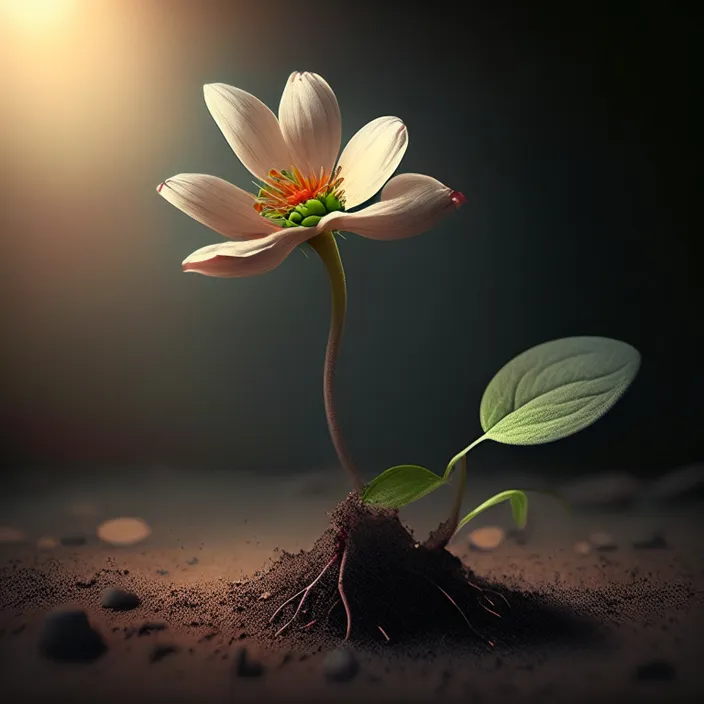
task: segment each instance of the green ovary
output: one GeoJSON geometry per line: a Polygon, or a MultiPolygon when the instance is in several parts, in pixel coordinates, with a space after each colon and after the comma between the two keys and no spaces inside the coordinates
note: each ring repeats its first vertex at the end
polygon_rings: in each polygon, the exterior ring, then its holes
{"type": "Polygon", "coordinates": [[[317,225],[322,217],[332,212],[344,211],[344,206],[333,192],[326,195],[321,195],[314,199],[310,199],[303,203],[297,205],[285,215],[281,214],[270,214],[262,213],[267,217],[281,227],[313,227],[317,225]]]}

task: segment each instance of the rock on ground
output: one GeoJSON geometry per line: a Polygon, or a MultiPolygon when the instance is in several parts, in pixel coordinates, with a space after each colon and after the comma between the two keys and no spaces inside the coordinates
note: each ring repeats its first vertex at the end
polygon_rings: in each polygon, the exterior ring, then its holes
{"type": "Polygon", "coordinates": [[[469,547],[480,550],[492,550],[498,548],[504,541],[506,534],[504,530],[498,527],[488,526],[471,531],[468,536],[469,547]]]}
{"type": "Polygon", "coordinates": [[[63,609],[52,612],[46,616],[41,632],[39,642],[40,651],[48,658],[61,661],[91,661],[96,659],[106,651],[107,647],[101,636],[90,624],[86,613],[79,609],[63,609]]]}
{"type": "Polygon", "coordinates": [[[145,521],[139,518],[131,517],[122,517],[108,520],[99,525],[97,531],[98,537],[105,542],[117,546],[126,546],[138,543],[146,539],[151,533],[151,528],[145,521]]]}
{"type": "Polygon", "coordinates": [[[140,599],[136,594],[116,587],[111,587],[103,592],[101,602],[102,607],[108,609],[118,611],[125,611],[134,609],[140,605],[140,599]]]}

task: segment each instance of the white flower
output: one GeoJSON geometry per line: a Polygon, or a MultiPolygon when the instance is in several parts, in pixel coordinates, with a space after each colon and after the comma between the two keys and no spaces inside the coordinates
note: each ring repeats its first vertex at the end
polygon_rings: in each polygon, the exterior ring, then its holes
{"type": "Polygon", "coordinates": [[[182,269],[218,277],[241,277],[264,273],[278,266],[296,246],[325,231],[345,230],[373,239],[388,240],[414,236],[431,228],[453,208],[465,202],[464,196],[427,175],[403,173],[386,182],[397,168],[407,148],[408,134],[404,123],[396,117],[380,117],[367,124],[353,136],[337,160],[341,139],[341,119],[337,99],[327,82],[317,74],[293,72],[282,94],[278,117],[256,97],[240,89],[223,84],[212,84],[204,86],[205,103],[239,160],[262,184],[258,194],[249,193],[215,176],[199,174],[178,174],[158,186],[157,191],[168,201],[198,221],[233,241],[203,247],[186,258],[182,269]],[[380,201],[356,212],[346,212],[375,195],[384,184],[380,201]]]}

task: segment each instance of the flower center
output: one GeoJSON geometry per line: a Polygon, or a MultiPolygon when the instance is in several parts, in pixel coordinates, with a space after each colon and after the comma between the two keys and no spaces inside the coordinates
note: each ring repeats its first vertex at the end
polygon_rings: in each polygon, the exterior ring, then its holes
{"type": "Polygon", "coordinates": [[[306,178],[295,166],[289,170],[271,170],[267,178],[260,183],[254,183],[260,188],[254,206],[257,212],[282,227],[294,227],[298,226],[311,227],[317,225],[321,218],[332,211],[344,211],[344,192],[340,187],[343,180],[340,176],[340,166],[329,175],[322,167],[319,174],[306,178]]]}

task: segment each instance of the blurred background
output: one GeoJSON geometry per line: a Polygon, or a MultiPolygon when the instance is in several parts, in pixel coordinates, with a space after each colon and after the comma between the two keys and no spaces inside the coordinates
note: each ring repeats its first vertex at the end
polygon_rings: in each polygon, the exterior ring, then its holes
{"type": "Polygon", "coordinates": [[[340,244],[349,279],[349,318],[338,374],[338,412],[352,452],[367,476],[395,463],[420,463],[439,471],[451,456],[479,435],[478,406],[484,387],[502,364],[531,345],[567,335],[600,335],[623,339],[641,350],[644,365],[633,387],[607,417],[575,437],[547,446],[523,448],[484,443],[473,454],[474,468],[531,467],[559,476],[600,468],[625,468],[643,476],[702,459],[700,313],[695,301],[701,275],[693,244],[701,229],[695,178],[694,45],[701,37],[701,20],[674,3],[645,2],[603,15],[588,4],[402,3],[268,3],[167,0],[0,0],[0,213],[2,334],[0,416],[5,474],[10,481],[28,469],[80,473],[122,466],[163,465],[291,473],[336,462],[322,411],[321,377],[329,311],[328,284],[321,264],[296,252],[272,273],[251,279],[222,280],[181,273],[180,263],[191,251],[222,239],[156,196],[156,184],[180,172],[212,173],[246,188],[251,178],[232,153],[203,103],[202,84],[222,81],[252,92],[276,110],[285,80],[293,69],[322,73],[337,93],[343,116],[343,143],[370,119],[397,114],[407,123],[411,143],[400,170],[430,174],[468,196],[468,204],[431,233],[385,244],[350,235],[340,244]]]}

